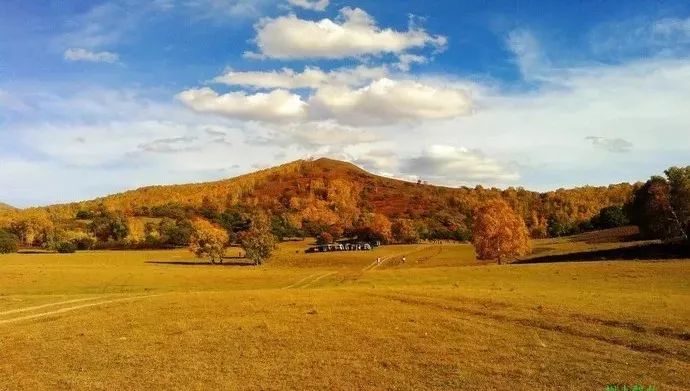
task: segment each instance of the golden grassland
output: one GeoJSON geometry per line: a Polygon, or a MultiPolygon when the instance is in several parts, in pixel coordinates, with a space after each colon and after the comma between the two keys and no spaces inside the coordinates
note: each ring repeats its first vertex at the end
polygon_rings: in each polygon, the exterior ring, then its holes
{"type": "MultiPolygon", "coordinates": [[[[660,390],[690,390],[690,263],[684,260],[654,261],[601,261],[498,266],[477,262],[469,244],[425,244],[382,247],[370,252],[304,254],[305,242],[282,243],[274,257],[264,267],[242,266],[242,259],[228,259],[225,266],[212,266],[193,259],[186,250],[107,252],[85,252],[74,254],[17,254],[0,256],[0,389],[458,389],[603,390],[606,384],[645,384],[660,390]]],[[[584,244],[576,238],[535,242],[538,254],[614,244],[584,244]]]]}

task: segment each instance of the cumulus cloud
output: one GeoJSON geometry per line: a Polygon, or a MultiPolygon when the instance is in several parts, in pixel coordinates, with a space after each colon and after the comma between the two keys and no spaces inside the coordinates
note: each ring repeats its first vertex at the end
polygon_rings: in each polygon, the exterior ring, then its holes
{"type": "Polygon", "coordinates": [[[330,86],[319,89],[309,101],[311,111],[313,116],[328,118],[335,118],[344,123],[359,124],[386,124],[403,121],[447,119],[470,113],[472,107],[471,100],[468,94],[461,89],[428,85],[420,82],[408,80],[395,80],[385,78],[375,81],[364,87],[357,89],[330,86]]]}
{"type": "Polygon", "coordinates": [[[519,176],[516,169],[486,156],[479,151],[445,145],[434,145],[418,156],[401,160],[400,172],[423,178],[441,181],[454,184],[497,183],[511,182],[517,180],[519,176]]]}
{"type": "Polygon", "coordinates": [[[603,137],[589,136],[585,138],[585,139],[591,142],[593,146],[603,149],[610,152],[618,153],[622,153],[629,152],[634,145],[630,142],[621,138],[609,138],[603,137]]]}
{"type": "Polygon", "coordinates": [[[212,80],[215,82],[230,85],[269,89],[275,88],[292,89],[309,88],[313,89],[330,84],[354,86],[359,86],[374,79],[385,77],[388,73],[386,66],[371,67],[360,65],[353,68],[341,68],[326,72],[317,67],[306,67],[301,73],[285,67],[279,71],[236,71],[230,70],[212,80]]]}
{"type": "Polygon", "coordinates": [[[353,160],[353,163],[369,171],[393,176],[397,168],[399,161],[396,152],[389,149],[374,149],[362,154],[353,160]]]}
{"type": "Polygon", "coordinates": [[[332,121],[315,121],[301,124],[293,124],[276,129],[272,129],[267,133],[254,138],[251,142],[259,144],[271,144],[284,146],[293,145],[306,150],[324,149],[330,151],[339,151],[346,147],[358,145],[374,143],[382,140],[381,136],[367,129],[345,126],[332,121]]]}
{"type": "Polygon", "coordinates": [[[472,106],[472,99],[462,88],[450,87],[410,80],[393,80],[385,77],[374,79],[378,74],[386,72],[386,68],[368,68],[362,66],[352,69],[337,70],[326,73],[317,68],[308,68],[299,73],[287,69],[271,72],[228,72],[214,80],[226,84],[265,88],[280,87],[267,93],[248,94],[244,92],[232,92],[221,96],[209,88],[187,90],[177,95],[178,99],[194,110],[201,112],[211,112],[231,118],[265,121],[304,121],[308,119],[320,121],[329,120],[349,125],[385,125],[403,122],[449,119],[470,113],[472,106]],[[304,100],[299,94],[290,93],[287,89],[304,89],[314,90],[304,100]]]}
{"type": "Polygon", "coordinates": [[[330,146],[345,146],[376,142],[381,140],[381,137],[372,132],[367,130],[340,125],[331,121],[324,121],[320,122],[313,122],[306,124],[294,126],[286,132],[294,143],[307,148],[311,147],[330,146]]]}
{"type": "Polygon", "coordinates": [[[205,112],[217,114],[236,119],[264,121],[275,121],[298,120],[306,115],[306,104],[299,95],[280,89],[274,90],[267,93],[248,94],[244,92],[232,92],[221,95],[209,88],[185,90],[176,96],[178,100],[197,112],[205,112]]]}
{"type": "Polygon", "coordinates": [[[107,63],[113,63],[118,62],[119,58],[118,54],[111,52],[106,51],[96,52],[91,51],[81,48],[68,48],[64,53],[64,59],[68,61],[102,62],[107,63]]]}
{"type": "Polygon", "coordinates": [[[378,27],[375,20],[364,11],[358,8],[341,8],[339,17],[334,20],[326,18],[318,21],[304,20],[292,14],[271,19],[267,18],[257,24],[255,42],[259,49],[258,56],[282,59],[313,58],[325,58],[332,59],[391,53],[404,53],[410,49],[431,46],[438,49],[444,47],[447,41],[446,37],[430,35],[422,28],[410,26],[407,31],[396,31],[390,28],[384,29],[378,27]]]}
{"type": "Polygon", "coordinates": [[[324,11],[328,6],[331,0],[288,0],[289,3],[295,6],[300,7],[306,9],[318,11],[324,11]]]}
{"type": "Polygon", "coordinates": [[[427,58],[423,56],[406,53],[399,55],[399,61],[395,65],[400,71],[407,72],[410,70],[412,64],[424,64],[428,62],[427,58]]]}

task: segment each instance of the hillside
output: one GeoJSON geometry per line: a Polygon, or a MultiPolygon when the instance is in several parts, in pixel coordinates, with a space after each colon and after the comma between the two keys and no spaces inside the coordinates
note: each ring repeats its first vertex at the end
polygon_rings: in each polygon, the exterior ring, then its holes
{"type": "Polygon", "coordinates": [[[8,204],[0,202],[0,211],[3,210],[16,210],[16,208],[8,204]]]}
{"type": "Polygon", "coordinates": [[[337,225],[347,228],[369,213],[383,214],[390,219],[413,219],[422,236],[435,237],[451,236],[459,230],[466,230],[471,223],[472,213],[476,207],[489,198],[502,197],[522,215],[534,237],[546,237],[550,223],[573,227],[588,220],[606,206],[624,204],[632,196],[633,184],[621,184],[599,187],[590,186],[539,193],[517,188],[501,189],[471,188],[450,188],[409,182],[373,175],[350,163],[325,158],[316,160],[301,160],[229,179],[204,183],[146,187],[88,201],[22,210],[21,215],[43,215],[55,222],[72,221],[78,211],[94,211],[102,205],[108,209],[132,217],[157,217],[157,208],[174,205],[202,215],[204,210],[220,212],[229,208],[261,209],[270,215],[280,217],[296,227],[311,226],[327,227],[337,225]]]}

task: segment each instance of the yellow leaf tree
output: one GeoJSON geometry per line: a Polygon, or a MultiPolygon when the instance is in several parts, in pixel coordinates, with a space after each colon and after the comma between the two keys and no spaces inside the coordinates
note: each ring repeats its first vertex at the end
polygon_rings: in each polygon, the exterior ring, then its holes
{"type": "Polygon", "coordinates": [[[530,250],[529,234],[523,219],[514,212],[506,202],[501,199],[493,199],[478,209],[476,213],[473,228],[473,243],[479,259],[496,259],[499,264],[506,259],[511,259],[528,254],[530,250]]]}
{"type": "Polygon", "coordinates": [[[204,219],[197,219],[193,221],[194,232],[190,240],[190,249],[198,258],[208,258],[213,264],[217,261],[222,262],[222,258],[225,252],[229,239],[227,231],[219,227],[204,219]]]}

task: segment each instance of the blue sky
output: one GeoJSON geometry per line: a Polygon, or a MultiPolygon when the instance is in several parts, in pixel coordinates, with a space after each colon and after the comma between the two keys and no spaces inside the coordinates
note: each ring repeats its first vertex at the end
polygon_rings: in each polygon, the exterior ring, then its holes
{"type": "Polygon", "coordinates": [[[642,180],[672,165],[690,165],[690,111],[685,107],[690,97],[690,3],[680,1],[578,2],[517,1],[165,0],[56,1],[34,2],[7,0],[0,3],[0,201],[25,206],[84,199],[145,185],[209,180],[228,177],[299,158],[326,156],[352,161],[372,171],[399,178],[451,185],[521,186],[541,190],[580,185],[642,180]]]}

